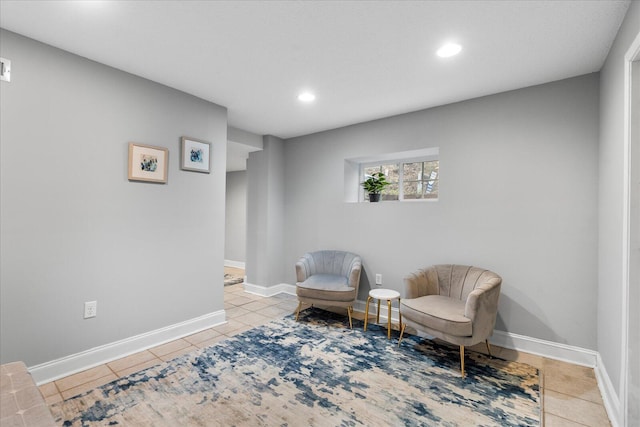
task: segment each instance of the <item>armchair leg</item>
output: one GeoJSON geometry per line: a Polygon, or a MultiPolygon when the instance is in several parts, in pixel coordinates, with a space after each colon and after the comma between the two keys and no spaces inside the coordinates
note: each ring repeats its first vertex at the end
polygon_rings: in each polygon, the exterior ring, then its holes
{"type": "Polygon", "coordinates": [[[486,340],[485,341],[486,345],[489,356],[492,356],[491,349],[488,339],[486,340]]]}
{"type": "Polygon", "coordinates": [[[298,321],[300,310],[302,305],[302,301],[299,301],[298,307],[297,307],[295,320],[298,321]]]}
{"type": "Polygon", "coordinates": [[[352,314],[353,308],[352,306],[348,306],[347,308],[349,320],[350,328],[353,329],[352,324],[352,314]]]}
{"type": "Polygon", "coordinates": [[[461,370],[461,374],[463,378],[465,377],[464,358],[464,347],[462,344],[460,347],[460,352],[461,370]]]}
{"type": "Polygon", "coordinates": [[[399,347],[403,337],[403,333],[404,333],[406,326],[406,322],[404,325],[403,323],[400,332],[400,334],[398,343],[398,347],[399,347]]]}

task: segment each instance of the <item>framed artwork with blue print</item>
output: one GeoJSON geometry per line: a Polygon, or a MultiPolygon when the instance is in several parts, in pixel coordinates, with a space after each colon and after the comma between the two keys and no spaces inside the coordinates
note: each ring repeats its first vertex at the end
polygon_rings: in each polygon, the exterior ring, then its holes
{"type": "Polygon", "coordinates": [[[181,137],[181,159],[180,168],[183,170],[207,173],[210,173],[210,159],[211,143],[193,138],[185,137],[181,137]]]}
{"type": "Polygon", "coordinates": [[[142,181],[160,183],[164,184],[167,183],[168,161],[168,149],[163,147],[159,147],[134,143],[129,143],[128,168],[128,181],[142,181]]]}

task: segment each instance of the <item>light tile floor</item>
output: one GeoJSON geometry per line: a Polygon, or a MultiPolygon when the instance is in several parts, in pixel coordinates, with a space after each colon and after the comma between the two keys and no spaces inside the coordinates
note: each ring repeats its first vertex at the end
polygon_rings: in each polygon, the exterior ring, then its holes
{"type": "MultiPolygon", "coordinates": [[[[138,371],[169,360],[191,351],[209,346],[259,325],[295,312],[297,301],[294,296],[282,294],[268,298],[258,296],[244,292],[242,283],[225,287],[225,297],[224,306],[227,317],[227,323],[197,333],[129,356],[40,386],[40,389],[48,404],[52,404],[138,371]]],[[[543,379],[544,427],[563,427],[582,426],[601,427],[610,425],[596,381],[593,369],[504,348],[492,346],[493,355],[504,359],[518,361],[530,364],[539,368],[543,379]]],[[[486,353],[484,343],[468,349],[486,353]]],[[[355,312],[353,317],[364,319],[364,313],[355,312]]]]}

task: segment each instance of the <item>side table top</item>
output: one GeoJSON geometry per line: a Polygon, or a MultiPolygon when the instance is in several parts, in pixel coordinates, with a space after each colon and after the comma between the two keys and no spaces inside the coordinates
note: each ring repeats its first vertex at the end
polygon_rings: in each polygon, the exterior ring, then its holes
{"type": "Polygon", "coordinates": [[[399,299],[401,294],[397,291],[389,289],[379,288],[378,289],[374,289],[369,291],[369,296],[376,299],[382,299],[386,300],[393,299],[399,299]]]}

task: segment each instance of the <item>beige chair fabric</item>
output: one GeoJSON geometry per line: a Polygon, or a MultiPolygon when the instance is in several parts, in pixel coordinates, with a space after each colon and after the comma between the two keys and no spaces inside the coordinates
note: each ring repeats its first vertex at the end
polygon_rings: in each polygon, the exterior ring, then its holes
{"type": "Polygon", "coordinates": [[[295,265],[297,278],[296,291],[299,302],[296,314],[297,321],[302,304],[336,306],[347,308],[351,328],[353,305],[357,298],[361,271],[361,257],[350,252],[331,250],[323,250],[304,254],[295,265]]]}
{"type": "Polygon", "coordinates": [[[411,274],[404,279],[405,291],[404,299],[400,302],[403,321],[400,341],[406,325],[432,336],[460,346],[461,372],[464,377],[464,346],[470,346],[484,341],[490,353],[488,338],[492,335],[496,320],[502,278],[494,272],[477,267],[447,264],[431,266],[411,274]]]}

